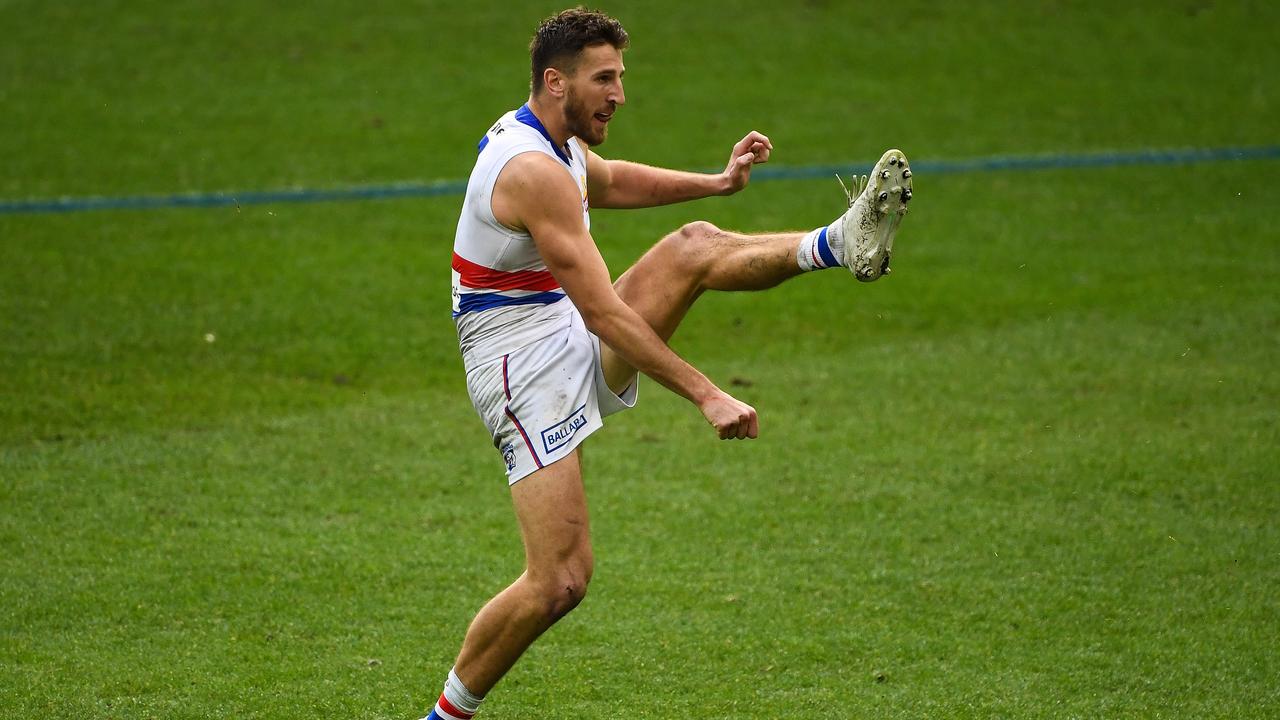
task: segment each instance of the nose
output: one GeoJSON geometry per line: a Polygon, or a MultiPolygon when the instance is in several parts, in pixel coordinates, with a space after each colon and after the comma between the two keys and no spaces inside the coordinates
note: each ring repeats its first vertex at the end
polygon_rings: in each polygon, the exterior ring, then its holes
{"type": "Polygon", "coordinates": [[[622,81],[618,80],[615,84],[610,94],[609,100],[617,105],[624,105],[626,101],[622,81]]]}

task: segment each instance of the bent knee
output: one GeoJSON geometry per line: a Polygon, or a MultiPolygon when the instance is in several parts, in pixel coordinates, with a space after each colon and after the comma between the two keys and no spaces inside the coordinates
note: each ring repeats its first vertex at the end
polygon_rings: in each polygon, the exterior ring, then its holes
{"type": "Polygon", "coordinates": [[[552,623],[566,615],[580,604],[585,597],[593,573],[594,563],[590,553],[583,556],[578,556],[561,563],[551,571],[542,574],[538,579],[539,593],[547,617],[552,623]]]}
{"type": "Polygon", "coordinates": [[[682,240],[686,240],[704,241],[722,232],[717,226],[707,221],[698,220],[687,223],[672,234],[682,240]]]}
{"type": "Polygon", "coordinates": [[[559,582],[543,588],[542,597],[544,612],[547,620],[553,623],[564,617],[578,606],[585,598],[589,581],[585,578],[579,578],[565,577],[559,582]]]}
{"type": "Polygon", "coordinates": [[[714,240],[723,233],[716,225],[706,221],[694,221],[686,224],[664,237],[660,244],[660,256],[666,258],[668,262],[674,262],[679,269],[697,269],[703,264],[714,258],[714,240]]]}

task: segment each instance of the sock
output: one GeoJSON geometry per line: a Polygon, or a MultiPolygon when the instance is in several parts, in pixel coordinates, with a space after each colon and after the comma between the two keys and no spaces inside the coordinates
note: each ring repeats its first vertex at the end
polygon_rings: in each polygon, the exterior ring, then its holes
{"type": "Polygon", "coordinates": [[[839,266],[844,247],[841,229],[841,220],[837,219],[832,225],[818,228],[805,235],[799,244],[797,250],[797,261],[801,270],[805,272],[839,266]]]}
{"type": "Polygon", "coordinates": [[[472,694],[461,682],[452,668],[441,695],[433,710],[424,720],[470,720],[478,710],[483,697],[472,694]]]}

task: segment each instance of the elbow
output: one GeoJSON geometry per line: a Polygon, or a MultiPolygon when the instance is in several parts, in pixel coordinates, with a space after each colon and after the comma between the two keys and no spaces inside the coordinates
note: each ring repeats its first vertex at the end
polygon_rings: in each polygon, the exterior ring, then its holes
{"type": "Polygon", "coordinates": [[[577,308],[587,329],[592,333],[598,336],[603,336],[602,329],[606,332],[605,327],[608,323],[608,313],[590,306],[577,308]]]}
{"type": "Polygon", "coordinates": [[[586,328],[593,334],[603,339],[611,337],[619,319],[619,313],[612,307],[599,303],[587,303],[578,308],[586,328]]]}

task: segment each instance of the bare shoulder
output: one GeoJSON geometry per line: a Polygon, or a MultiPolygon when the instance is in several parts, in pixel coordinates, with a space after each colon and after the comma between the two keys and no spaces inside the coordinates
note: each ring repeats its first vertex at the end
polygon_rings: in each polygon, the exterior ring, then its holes
{"type": "Polygon", "coordinates": [[[539,152],[526,152],[515,156],[503,167],[495,183],[491,205],[495,218],[505,226],[526,232],[532,214],[543,215],[567,210],[580,213],[579,192],[575,183],[554,158],[539,152]]]}

